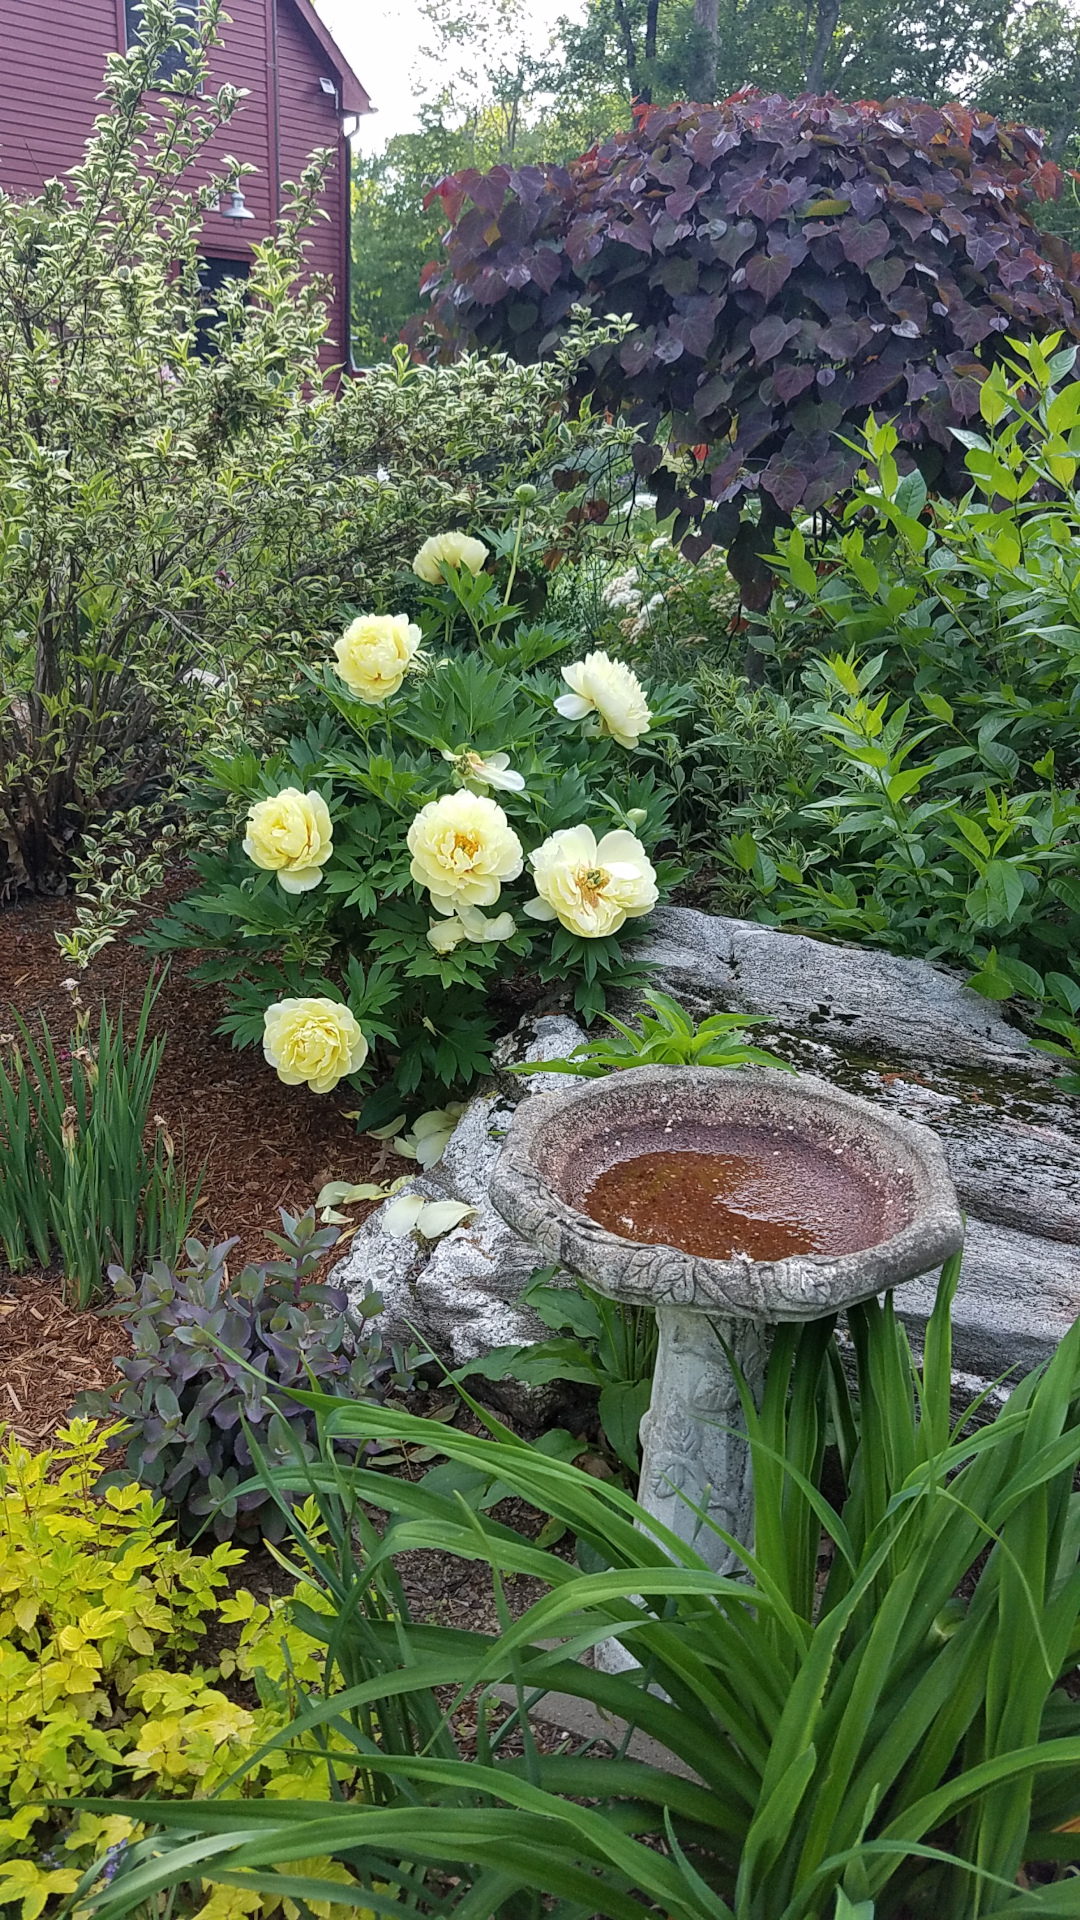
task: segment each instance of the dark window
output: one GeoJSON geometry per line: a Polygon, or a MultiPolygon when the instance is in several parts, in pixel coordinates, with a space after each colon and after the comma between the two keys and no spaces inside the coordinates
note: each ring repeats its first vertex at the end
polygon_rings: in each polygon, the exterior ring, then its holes
{"type": "Polygon", "coordinates": [[[199,262],[199,280],[203,295],[202,310],[197,324],[195,349],[200,358],[207,359],[213,358],[218,350],[213,332],[222,314],[215,296],[220,288],[233,281],[247,281],[250,271],[250,264],[243,260],[222,257],[204,256],[199,262]]]}
{"type": "MultiPolygon", "coordinates": [[[[157,84],[164,88],[172,88],[178,74],[188,66],[190,58],[188,50],[177,45],[166,49],[159,62],[156,76],[157,84]]],[[[143,11],[142,0],[125,0],[126,42],[129,51],[141,43],[143,35],[143,11]]],[[[178,20],[189,21],[194,25],[199,18],[199,0],[178,0],[176,11],[178,20]]]]}

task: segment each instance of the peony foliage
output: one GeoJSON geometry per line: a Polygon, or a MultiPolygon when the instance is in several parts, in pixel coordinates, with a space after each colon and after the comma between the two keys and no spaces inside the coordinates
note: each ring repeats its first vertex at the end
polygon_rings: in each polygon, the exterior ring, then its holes
{"type": "Polygon", "coordinates": [[[261,1044],[269,1066],[286,1083],[325,1096],[349,1082],[366,1092],[363,1123],[377,1126],[429,1081],[465,1086],[488,1067],[492,1041],[527,1005],[569,994],[587,1019],[603,1009],[608,988],[638,983],[630,943],[675,873],[657,854],[670,797],[648,766],[644,749],[680,707],[677,692],[645,687],[629,664],[584,648],[570,627],[554,619],[529,623],[513,601],[514,557],[502,575],[482,541],[437,535],[416,556],[421,579],[430,560],[441,577],[425,588],[418,620],[359,614],[302,683],[296,734],[272,757],[213,758],[200,805],[219,811],[225,855],[196,859],[203,885],[144,936],[155,950],[203,947],[201,978],[229,983],[229,1005],[222,1027],[239,1044],[261,1044]]]}
{"type": "Polygon", "coordinates": [[[954,104],[939,109],[908,100],[844,105],[834,97],[766,98],[747,91],[714,108],[681,104],[639,109],[632,127],[570,165],[459,172],[437,186],[449,222],[448,265],[427,279],[443,332],[533,362],[556,352],[573,315],[626,315],[632,328],[592,354],[581,383],[604,407],[625,410],[640,432],[633,459],[690,559],[719,544],[750,605],[764,605],[772,582],[764,562],[775,528],[825,505],[848,485],[859,461],[846,442],[872,409],[895,418],[902,446],[930,485],[964,490],[962,449],[953,432],[978,415],[980,387],[1001,352],[1005,332],[1040,335],[1057,328],[1079,338],[1077,260],[1058,237],[1034,227],[1031,204],[1061,195],[1062,179],[1033,131],[954,104]]]}

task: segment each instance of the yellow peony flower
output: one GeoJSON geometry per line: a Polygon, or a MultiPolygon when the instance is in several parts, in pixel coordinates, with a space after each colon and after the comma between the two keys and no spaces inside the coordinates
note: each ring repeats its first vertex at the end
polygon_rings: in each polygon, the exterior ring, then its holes
{"type": "Polygon", "coordinates": [[[447,568],[464,569],[474,575],[482,569],[488,557],[488,549],[482,541],[459,532],[449,532],[426,539],[412,561],[412,570],[428,584],[441,585],[445,582],[447,568]]]}
{"type": "Polygon", "coordinates": [[[342,1078],[362,1067],[370,1047],[356,1019],[345,1005],[327,998],[289,998],[271,1005],[265,1012],[263,1050],[268,1063],[276,1069],[279,1079],[288,1085],[309,1084],[314,1093],[331,1092],[342,1078]]]}
{"type": "Polygon", "coordinates": [[[254,804],[249,811],[243,851],[260,869],[276,872],[280,887],[291,893],[305,892],[318,885],[322,877],[321,868],[333,851],[331,818],[325,801],[316,793],[303,793],[291,786],[277,794],[254,804]]]}
{"type": "Polygon", "coordinates": [[[396,615],[363,615],[354,620],[335,644],[336,669],[340,678],[356,697],[367,704],[380,705],[398,690],[420,646],[422,630],[404,614],[396,615]]]}
{"type": "Polygon", "coordinates": [[[631,669],[599,650],[587,655],[584,660],[563,668],[562,676],[572,691],[555,700],[556,711],[568,719],[582,719],[594,712],[599,716],[600,731],[608,733],[622,745],[630,749],[650,727],[651,715],[641,683],[631,669]]]}
{"type": "Polygon", "coordinates": [[[412,857],[410,870],[413,879],[428,890],[435,910],[449,916],[461,907],[488,907],[498,899],[502,883],[516,879],[523,869],[522,844],[509,825],[503,809],[487,796],[477,795],[463,788],[425,805],[411,823],[406,839],[412,857]]]}
{"type": "Polygon", "coordinates": [[[525,912],[539,921],[558,920],[565,928],[586,938],[601,937],[617,931],[626,920],[649,913],[659,898],[654,870],[638,838],[623,829],[609,832],[598,844],[590,827],[581,826],[553,833],[531,857],[539,897],[525,904],[525,912]]]}

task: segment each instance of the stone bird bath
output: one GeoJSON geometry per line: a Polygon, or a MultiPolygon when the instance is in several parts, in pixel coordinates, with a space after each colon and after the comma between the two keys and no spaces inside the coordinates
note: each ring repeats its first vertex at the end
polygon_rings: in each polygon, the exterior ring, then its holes
{"type": "MultiPolygon", "coordinates": [[[[735,1354],[757,1401],[775,1323],[823,1317],[926,1273],[962,1246],[964,1226],[943,1154],[934,1134],[815,1078],[765,1069],[728,1070],[671,1066],[636,1068],[529,1097],[516,1111],[491,1182],[493,1206],[547,1261],[559,1262],[613,1300],[657,1310],[659,1349],[650,1408],[642,1423],[641,1504],[723,1573],[739,1564],[718,1534],[701,1524],[695,1506],[744,1544],[752,1539],[753,1494],[750,1458],[737,1391],[723,1343],[735,1354]],[[778,1215],[810,1229],[787,1237],[821,1248],[762,1259],[733,1251],[716,1259],[652,1239],[633,1239],[632,1172],[625,1177],[621,1233],[610,1231],[585,1209],[597,1180],[643,1155],[726,1155],[751,1151],[758,1171],[752,1212],[768,1226],[773,1192],[778,1215]]],[[[685,1209],[680,1238],[697,1242],[693,1199],[685,1209]]],[[[706,1198],[696,1209],[706,1229],[712,1209],[706,1198]]],[[[654,1180],[671,1184],[671,1161],[654,1180]]]]}

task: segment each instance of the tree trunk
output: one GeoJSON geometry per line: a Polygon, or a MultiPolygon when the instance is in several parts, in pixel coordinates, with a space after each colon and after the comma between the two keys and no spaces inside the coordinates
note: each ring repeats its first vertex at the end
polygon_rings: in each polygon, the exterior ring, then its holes
{"type": "Polygon", "coordinates": [[[698,35],[698,73],[695,89],[696,97],[703,102],[713,102],[716,97],[716,82],[719,48],[718,9],[719,0],[695,0],[694,19],[698,35]]]}
{"type": "Polygon", "coordinates": [[[647,0],[644,54],[646,61],[655,61],[657,51],[659,0],[647,0]]]}
{"type": "Polygon", "coordinates": [[[814,42],[805,77],[805,88],[808,93],[819,94],[824,93],[826,63],[838,22],[840,11],[840,0],[817,0],[814,42]]]}
{"type": "Polygon", "coordinates": [[[1063,161],[1066,150],[1076,129],[1076,114],[1068,113],[1050,129],[1046,150],[1047,158],[1060,165],[1063,161]]]}
{"type": "Polygon", "coordinates": [[[632,29],[624,0],[614,0],[615,14],[622,42],[629,90],[632,97],[638,97],[638,71],[637,58],[632,29]]]}

